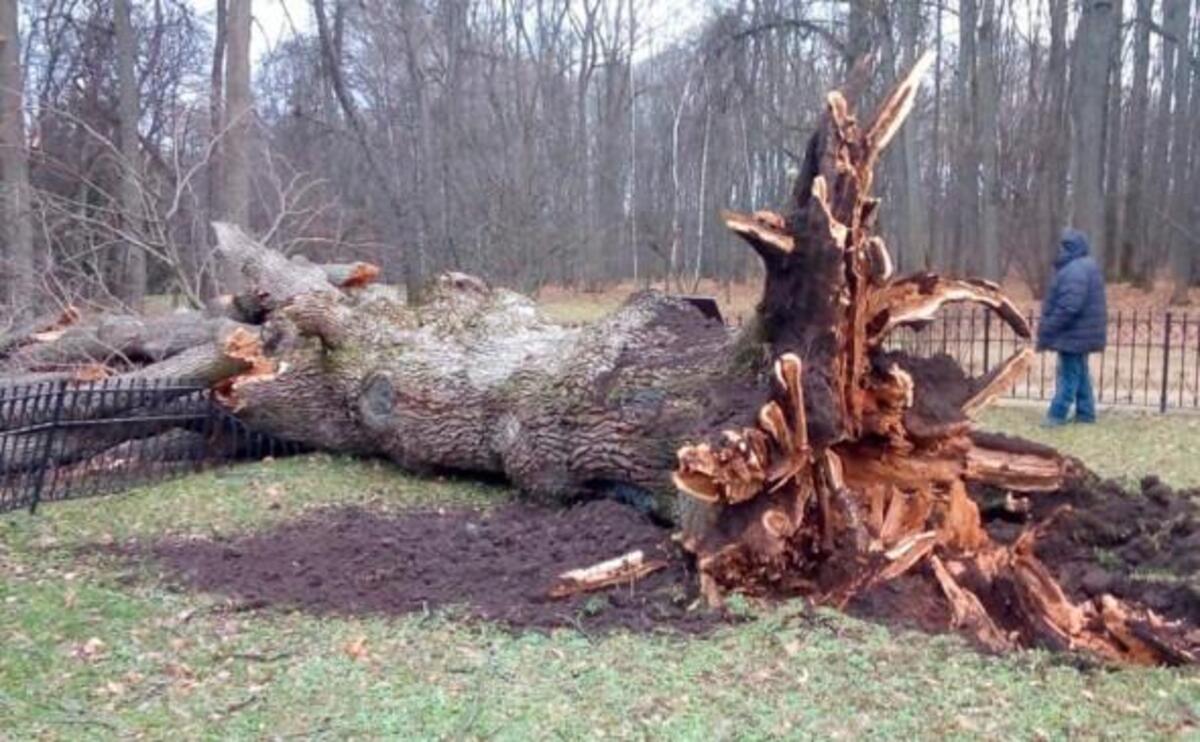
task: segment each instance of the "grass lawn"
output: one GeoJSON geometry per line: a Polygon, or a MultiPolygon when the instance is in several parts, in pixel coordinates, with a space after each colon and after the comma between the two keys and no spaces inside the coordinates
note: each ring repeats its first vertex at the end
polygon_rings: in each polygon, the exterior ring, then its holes
{"type": "Polygon", "coordinates": [[[1179,414],[1163,415],[1151,412],[1108,412],[1102,409],[1097,425],[1071,425],[1044,430],[1039,424],[1043,417],[1045,406],[1021,405],[993,407],[985,413],[983,424],[990,428],[1046,443],[1077,457],[1103,476],[1134,484],[1144,475],[1153,473],[1176,488],[1200,488],[1200,416],[1179,414]]]}
{"type": "MultiPolygon", "coordinates": [[[[791,603],[764,611],[753,621],[701,638],[620,633],[593,637],[576,631],[512,634],[492,626],[462,623],[449,614],[331,619],[298,613],[230,612],[221,597],[171,590],[149,565],[141,566],[87,548],[140,536],[233,534],[287,519],[317,505],[349,502],[395,510],[420,502],[451,505],[499,503],[513,495],[503,487],[415,479],[384,465],[313,456],[201,475],[123,496],[48,506],[35,517],[15,513],[0,520],[0,739],[157,738],[484,738],[507,739],[594,737],[696,739],[807,737],[1101,737],[1188,736],[1200,726],[1200,673],[1184,670],[1079,670],[1065,658],[1034,651],[996,659],[971,652],[957,639],[900,633],[791,603]]],[[[1197,440],[1197,422],[1186,418],[1134,418],[1111,415],[1098,427],[1040,431],[1037,409],[1001,409],[988,416],[987,425],[1054,442],[1108,474],[1133,477],[1158,470],[1172,483],[1200,485],[1200,462],[1187,443],[1197,440]]]]}

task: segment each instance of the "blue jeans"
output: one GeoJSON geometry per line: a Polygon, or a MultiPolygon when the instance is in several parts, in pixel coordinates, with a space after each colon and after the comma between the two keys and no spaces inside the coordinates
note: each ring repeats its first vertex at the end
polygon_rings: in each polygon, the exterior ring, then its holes
{"type": "Polygon", "coordinates": [[[1059,352],[1058,358],[1056,389],[1047,417],[1054,422],[1066,422],[1072,406],[1075,406],[1075,420],[1079,422],[1094,422],[1096,418],[1095,400],[1089,370],[1087,354],[1059,352]]]}

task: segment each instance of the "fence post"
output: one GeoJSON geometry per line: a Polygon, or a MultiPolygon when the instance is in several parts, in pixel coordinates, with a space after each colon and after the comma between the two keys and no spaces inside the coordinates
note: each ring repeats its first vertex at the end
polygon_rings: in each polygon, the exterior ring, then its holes
{"type": "Polygon", "coordinates": [[[1163,354],[1161,384],[1160,401],[1159,407],[1161,413],[1165,414],[1167,410],[1168,400],[1169,367],[1170,351],[1170,344],[1172,324],[1172,314],[1169,310],[1165,315],[1163,343],[1163,354]]]}
{"type": "Polygon", "coordinates": [[[984,315],[983,366],[983,371],[986,375],[991,369],[990,364],[991,320],[992,312],[989,308],[984,308],[984,315]]]}
{"type": "Polygon", "coordinates": [[[49,467],[50,458],[53,451],[53,441],[58,432],[62,413],[66,387],[68,383],[68,379],[61,379],[55,385],[54,409],[50,423],[47,429],[42,450],[39,456],[36,479],[30,505],[30,514],[35,513],[41,497],[49,467]]]}

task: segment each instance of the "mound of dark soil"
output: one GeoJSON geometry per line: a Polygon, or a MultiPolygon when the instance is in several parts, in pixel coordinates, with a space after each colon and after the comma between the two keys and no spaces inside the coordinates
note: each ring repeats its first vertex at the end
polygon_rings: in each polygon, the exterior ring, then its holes
{"type": "Polygon", "coordinates": [[[634,510],[611,501],[596,501],[565,511],[516,504],[485,511],[449,510],[388,515],[356,508],[323,509],[276,528],[225,541],[175,540],[152,545],[151,552],[174,575],[173,579],[189,587],[230,596],[241,606],[295,609],[327,614],[406,614],[455,607],[470,617],[495,621],[514,627],[572,626],[585,630],[619,627],[638,630],[666,627],[692,632],[706,629],[724,619],[704,610],[690,610],[697,581],[666,532],[634,510]],[[634,549],[642,549],[648,559],[666,559],[668,567],[633,584],[559,600],[547,598],[547,591],[562,572],[619,556],[634,549]]]}
{"type": "MultiPolygon", "coordinates": [[[[1036,555],[1047,564],[1073,598],[1080,599],[1107,593],[1145,605],[1163,615],[1200,626],[1200,508],[1195,491],[1174,491],[1153,476],[1141,481],[1140,491],[1128,492],[1112,481],[1082,480],[1057,493],[1031,496],[1031,522],[1041,522],[1064,506],[1070,506],[1043,534],[1036,544],[1036,555]]],[[[1011,542],[1019,533],[1023,525],[996,520],[988,523],[988,529],[998,541],[1011,542]]]]}
{"type": "MultiPolygon", "coordinates": [[[[187,587],[227,595],[240,606],[303,610],[323,614],[408,614],[453,607],[468,616],[520,628],[574,627],[586,631],[621,627],[641,631],[660,628],[699,633],[725,621],[729,617],[695,608],[697,577],[666,531],[632,508],[604,499],[563,511],[516,503],[491,510],[445,510],[387,514],[356,508],[325,509],[268,530],[228,540],[169,540],[143,549],[167,568],[172,580],[187,587]],[[669,566],[634,584],[558,600],[546,596],[560,573],[619,556],[636,548],[669,566]]],[[[991,518],[986,527],[997,541],[1010,543],[1025,529],[1067,507],[1038,541],[1037,553],[1076,601],[1107,593],[1145,605],[1166,616],[1200,626],[1200,510],[1194,492],[1174,492],[1153,477],[1145,479],[1139,492],[1125,492],[1116,483],[1086,479],[1061,492],[1032,496],[1032,510],[1023,518],[991,518]]],[[[865,619],[936,633],[948,630],[952,617],[936,585],[926,574],[915,572],[854,597],[847,611],[865,619]]]]}

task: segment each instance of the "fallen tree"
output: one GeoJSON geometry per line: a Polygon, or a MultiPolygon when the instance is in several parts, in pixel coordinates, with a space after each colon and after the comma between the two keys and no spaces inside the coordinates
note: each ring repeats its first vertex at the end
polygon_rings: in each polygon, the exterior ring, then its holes
{"type": "MultiPolygon", "coordinates": [[[[534,498],[563,503],[608,491],[638,502],[679,527],[681,545],[695,556],[704,596],[715,605],[734,592],[763,597],[803,595],[841,607],[857,594],[908,574],[934,582],[959,626],[994,650],[1034,645],[1091,651],[1112,659],[1147,663],[1192,662],[1195,650],[1175,627],[1144,608],[1108,597],[1076,604],[1033,553],[1043,522],[1008,546],[991,541],[973,494],[992,487],[1009,495],[1056,491],[1083,469],[1047,446],[974,432],[971,419],[1023,371],[1033,351],[1021,349],[985,378],[969,379],[950,358],[919,359],[887,350],[885,340],[897,328],[926,322],[953,301],[982,303],[1028,339],[1030,327],[995,284],[929,275],[895,278],[886,244],[875,232],[880,202],[871,195],[874,165],[910,110],[926,59],[886,99],[870,122],[861,126],[840,93],[830,94],[786,213],[724,214],[724,221],[763,258],[766,284],[754,319],[736,334],[685,301],[651,291],[637,294],[615,313],[583,328],[548,322],[532,301],[464,274],[443,274],[420,305],[407,307],[394,291],[369,284],[377,272],[367,266],[324,268],[266,250],[233,226],[215,225],[220,251],[246,282],[239,294],[214,305],[199,331],[208,375],[224,403],[255,430],[330,451],[385,456],[413,471],[453,470],[503,476],[534,498]]],[[[575,591],[642,569],[619,560],[563,576],[575,591]]],[[[61,358],[54,348],[26,344],[8,361],[27,374],[45,370],[20,359],[61,358]]],[[[181,356],[142,351],[140,374],[155,373],[181,356]]],[[[134,362],[123,352],[90,362],[105,364],[134,362]]],[[[124,332],[148,348],[144,332],[124,332]]]]}

